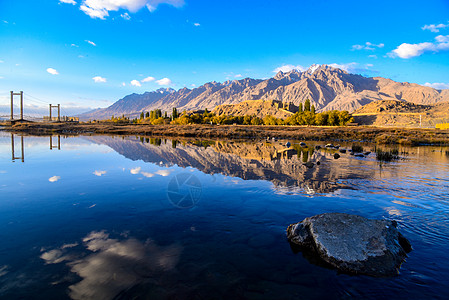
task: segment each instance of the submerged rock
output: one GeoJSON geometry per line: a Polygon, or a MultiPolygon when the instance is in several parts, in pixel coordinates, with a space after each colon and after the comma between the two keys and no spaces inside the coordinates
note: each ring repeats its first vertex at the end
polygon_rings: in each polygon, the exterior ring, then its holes
{"type": "Polygon", "coordinates": [[[302,251],[314,254],[327,264],[345,273],[370,275],[371,276],[392,276],[398,274],[400,266],[412,249],[409,242],[397,229],[396,221],[366,219],[360,216],[341,213],[326,213],[307,218],[299,223],[291,224],[287,230],[287,236],[290,242],[300,247],[302,251]]]}
{"type": "Polygon", "coordinates": [[[341,157],[338,153],[334,153],[334,159],[339,159],[341,157]]]}
{"type": "Polygon", "coordinates": [[[308,168],[313,168],[314,167],[314,163],[309,161],[309,162],[304,163],[302,164],[308,168]]]}

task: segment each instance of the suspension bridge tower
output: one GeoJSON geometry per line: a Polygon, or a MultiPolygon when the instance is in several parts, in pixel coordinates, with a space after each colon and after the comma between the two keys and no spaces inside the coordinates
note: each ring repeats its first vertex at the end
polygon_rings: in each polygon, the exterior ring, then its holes
{"type": "Polygon", "coordinates": [[[14,96],[20,96],[20,119],[17,121],[23,121],[23,91],[18,92],[20,93],[14,93],[12,90],[11,93],[11,122],[15,121],[14,120],[14,96]]]}

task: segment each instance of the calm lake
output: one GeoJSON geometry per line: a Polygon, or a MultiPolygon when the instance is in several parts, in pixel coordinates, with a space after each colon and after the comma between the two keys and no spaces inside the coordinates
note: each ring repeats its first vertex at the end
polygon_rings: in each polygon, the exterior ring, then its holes
{"type": "MultiPolygon", "coordinates": [[[[401,160],[380,164],[373,153],[362,159],[342,152],[340,158],[335,160],[332,154],[338,150],[314,149],[316,145],[324,146],[326,142],[308,142],[305,148],[292,141],[294,151],[285,152],[285,142],[226,142],[169,140],[131,136],[38,137],[13,135],[3,132],[0,137],[0,299],[324,299],[331,298],[398,299],[447,298],[449,291],[449,147],[427,147],[399,148],[401,160]],[[347,275],[316,265],[292,250],[286,238],[286,227],[309,216],[327,212],[340,212],[356,214],[369,218],[397,220],[401,233],[410,240],[413,248],[397,277],[379,278],[347,275]],[[310,168],[302,164],[308,161],[321,163],[310,168]]],[[[361,144],[365,151],[372,151],[375,145],[361,144]]],[[[349,149],[353,143],[340,143],[342,148],[349,149]]]]}

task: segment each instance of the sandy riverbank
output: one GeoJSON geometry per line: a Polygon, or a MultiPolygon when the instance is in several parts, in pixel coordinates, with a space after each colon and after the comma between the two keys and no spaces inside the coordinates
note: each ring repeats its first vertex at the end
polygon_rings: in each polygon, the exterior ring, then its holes
{"type": "Polygon", "coordinates": [[[226,139],[260,139],[273,138],[303,140],[342,141],[359,141],[388,144],[421,145],[425,144],[440,145],[449,145],[449,130],[425,129],[393,128],[369,127],[362,126],[356,127],[317,127],[295,126],[254,126],[232,125],[151,125],[118,124],[110,123],[82,123],[78,124],[70,123],[18,123],[12,126],[1,126],[1,130],[37,135],[64,134],[69,135],[92,134],[135,135],[170,137],[180,137],[226,139]]]}

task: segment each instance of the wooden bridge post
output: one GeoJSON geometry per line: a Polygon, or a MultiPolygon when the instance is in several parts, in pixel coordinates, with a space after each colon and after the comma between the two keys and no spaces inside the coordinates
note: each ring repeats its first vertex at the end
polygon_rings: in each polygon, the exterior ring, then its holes
{"type": "Polygon", "coordinates": [[[13,98],[14,94],[12,90],[11,93],[11,121],[14,120],[13,111],[13,98]]]}
{"type": "Polygon", "coordinates": [[[21,115],[20,119],[23,120],[23,91],[20,91],[20,95],[21,99],[20,102],[21,100],[20,105],[20,117],[21,115]]]}

